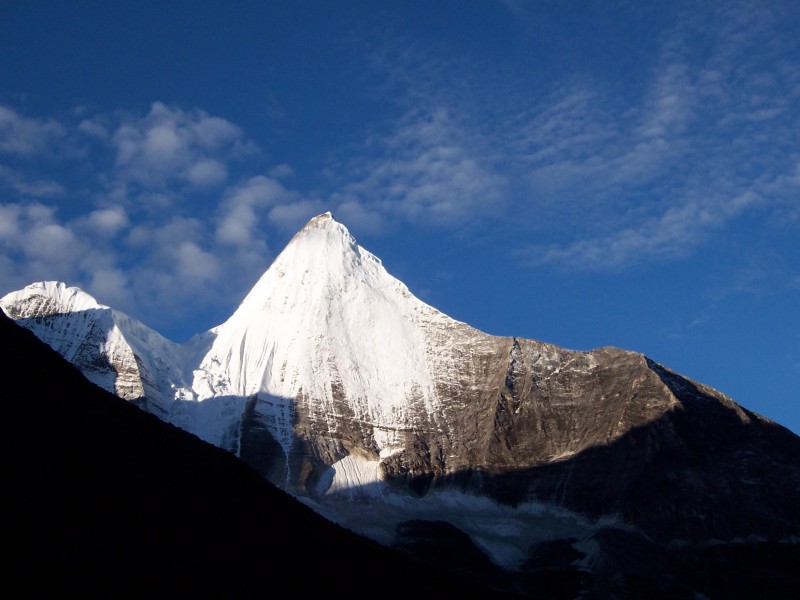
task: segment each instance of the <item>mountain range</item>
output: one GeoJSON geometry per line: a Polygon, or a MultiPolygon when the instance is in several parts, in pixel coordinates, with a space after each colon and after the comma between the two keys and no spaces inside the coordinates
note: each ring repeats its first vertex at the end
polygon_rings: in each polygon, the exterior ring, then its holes
{"type": "MultiPolygon", "coordinates": [[[[800,437],[721,394],[640,354],[611,347],[582,352],[524,338],[491,336],[447,316],[418,299],[328,213],[316,217],[297,233],[226,322],[179,345],[79,290],[59,282],[38,282],[0,299],[3,311],[77,368],[89,382],[118,397],[131,415],[154,416],[175,435],[193,434],[251,472],[311,514],[418,561],[455,580],[485,586],[486,592],[550,597],[745,597],[756,590],[780,595],[797,589],[800,545],[800,437]]],[[[3,377],[21,386],[18,402],[42,404],[25,397],[35,390],[64,395],[59,378],[46,376],[49,366],[36,375],[11,370],[3,377]]],[[[252,520],[262,513],[253,505],[252,520]]]]}
{"type": "Polygon", "coordinates": [[[395,592],[409,597],[422,589],[441,594],[483,589],[474,582],[468,589],[463,583],[368,539],[337,526],[269,483],[234,456],[166,423],[91,383],[73,366],[31,334],[0,313],[0,376],[2,380],[3,419],[0,423],[0,466],[3,476],[1,537],[4,587],[13,598],[133,598],[156,597],[232,598],[282,596],[312,597],[318,595],[348,593],[360,585],[377,591],[390,586],[395,592]]]}

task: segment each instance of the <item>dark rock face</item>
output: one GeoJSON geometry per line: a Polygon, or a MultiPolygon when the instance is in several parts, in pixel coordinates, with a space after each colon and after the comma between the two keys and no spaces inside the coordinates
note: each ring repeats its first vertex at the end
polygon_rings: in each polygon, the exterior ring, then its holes
{"type": "MultiPolygon", "coordinates": [[[[528,560],[511,572],[494,565],[450,522],[406,521],[397,528],[396,547],[469,580],[486,582],[494,593],[549,598],[697,598],[749,598],[759,588],[773,598],[791,597],[800,579],[789,565],[800,556],[800,438],[790,431],[739,406],[725,395],[681,376],[639,354],[607,347],[583,354],[529,340],[480,336],[466,328],[460,343],[444,348],[461,368],[439,380],[437,390],[442,400],[441,411],[433,414],[421,405],[401,432],[405,450],[381,460],[386,482],[395,490],[421,496],[454,488],[513,506],[534,501],[564,507],[590,519],[609,519],[615,525],[601,528],[586,539],[556,539],[531,545],[528,560]]],[[[298,398],[292,470],[305,465],[297,491],[313,496],[317,473],[349,453],[377,460],[373,425],[354,419],[346,395],[338,395],[336,409],[320,419],[313,398],[298,398]]]]}
{"type": "MultiPolygon", "coordinates": [[[[485,336],[478,343],[462,347],[451,360],[462,368],[456,377],[439,380],[437,389],[441,402],[441,413],[432,413],[421,407],[414,413],[408,428],[402,432],[406,449],[381,463],[387,478],[439,477],[465,471],[479,470],[491,474],[499,474],[561,460],[592,447],[608,444],[632,429],[653,422],[680,404],[641,355],[605,348],[591,353],[572,352],[533,341],[485,336]]],[[[377,454],[370,440],[370,429],[363,423],[353,422],[346,398],[342,398],[334,418],[318,419],[299,402],[297,435],[308,444],[324,444],[335,437],[347,441],[346,446],[359,448],[362,452],[377,454]]]]}
{"type": "Polygon", "coordinates": [[[286,462],[285,455],[280,445],[271,434],[268,428],[263,425],[270,415],[259,412],[259,404],[257,396],[248,399],[242,419],[239,448],[239,458],[271,482],[284,482],[287,476],[286,462]]]}
{"type": "MultiPolygon", "coordinates": [[[[585,353],[569,351],[530,340],[486,337],[450,350],[463,368],[458,377],[438,383],[443,406],[440,415],[421,410],[414,415],[414,426],[403,431],[405,449],[380,463],[389,483],[417,494],[453,487],[514,505],[531,500],[556,504],[593,518],[612,516],[659,540],[725,540],[753,535],[773,539],[800,534],[800,514],[793,507],[800,506],[800,438],[784,428],[746,410],[719,392],[685,379],[641,355],[610,348],[585,353]]],[[[367,425],[353,420],[344,397],[334,418],[316,419],[306,403],[299,401],[296,430],[308,474],[349,453],[377,456],[367,425]]]]}

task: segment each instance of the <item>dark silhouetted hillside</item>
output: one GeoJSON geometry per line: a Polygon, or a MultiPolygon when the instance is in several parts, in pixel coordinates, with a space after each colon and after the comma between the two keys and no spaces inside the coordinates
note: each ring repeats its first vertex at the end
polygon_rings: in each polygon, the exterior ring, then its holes
{"type": "Polygon", "coordinates": [[[466,591],[458,584],[386,548],[332,524],[270,484],[235,458],[97,388],[52,350],[0,313],[0,376],[2,380],[2,522],[4,589],[18,588],[23,597],[63,596],[142,597],[312,597],[316,594],[353,594],[356,590],[378,596],[462,596],[466,591]]]}

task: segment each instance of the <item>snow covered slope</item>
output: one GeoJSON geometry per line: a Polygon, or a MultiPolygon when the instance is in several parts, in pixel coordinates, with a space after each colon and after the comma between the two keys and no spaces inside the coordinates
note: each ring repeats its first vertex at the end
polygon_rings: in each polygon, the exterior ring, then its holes
{"type": "Polygon", "coordinates": [[[167,415],[174,399],[183,397],[186,387],[186,365],[182,363],[180,347],[134,319],[99,303],[90,295],[75,287],[69,287],[59,282],[47,281],[32,284],[19,291],[8,294],[0,300],[0,307],[19,324],[29,329],[69,361],[76,365],[89,380],[103,388],[125,399],[147,404],[148,409],[162,416],[167,415]]]}
{"type": "MultiPolygon", "coordinates": [[[[441,333],[449,331],[456,343],[457,334],[470,336],[473,331],[416,299],[401,282],[389,275],[377,258],[357,245],[347,230],[327,213],[314,218],[293,239],[249,293],[232,317],[216,329],[217,337],[195,374],[192,386],[199,400],[217,396],[264,397],[274,404],[294,403],[297,398],[307,398],[307,407],[321,420],[342,411],[344,401],[351,418],[370,428],[371,448],[377,455],[386,456],[403,448],[396,433],[414,425],[421,415],[437,414],[441,407],[434,380],[448,377],[450,371],[435,359],[442,349],[441,333]]],[[[286,452],[290,451],[294,423],[284,419],[274,431],[286,452]]],[[[328,419],[330,429],[337,426],[328,419]]]]}

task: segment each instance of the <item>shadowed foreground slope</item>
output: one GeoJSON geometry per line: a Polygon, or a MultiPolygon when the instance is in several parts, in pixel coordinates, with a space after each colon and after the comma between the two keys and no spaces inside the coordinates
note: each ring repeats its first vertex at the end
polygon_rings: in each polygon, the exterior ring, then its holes
{"type": "MultiPolygon", "coordinates": [[[[399,525],[397,548],[425,562],[416,561],[334,525],[272,485],[238,459],[96,387],[35,336],[0,314],[0,371],[4,419],[0,420],[1,530],[4,578],[10,590],[19,587],[27,597],[65,596],[74,592],[86,597],[257,597],[371,594],[383,597],[510,598],[513,592],[533,598],[696,598],[698,592],[708,598],[795,597],[799,583],[800,545],[791,539],[676,546],[616,528],[602,528],[586,540],[559,538],[533,546],[526,564],[513,573],[496,568],[463,534],[447,523],[416,520],[399,525]],[[583,550],[595,547],[593,559],[583,550]]],[[[795,523],[797,439],[776,426],[755,427],[745,440],[738,420],[705,412],[726,409],[704,402],[682,379],[657,371],[667,385],[677,390],[686,410],[622,437],[617,443],[581,453],[558,464],[494,475],[456,474],[453,478],[480,476],[496,494],[519,489],[518,478],[545,496],[558,495],[589,514],[604,494],[621,506],[641,506],[639,521],[654,517],[646,498],[662,498],[655,505],[710,515],[730,533],[774,527],[790,536],[795,523]],[[726,487],[713,498],[731,498],[730,510],[684,492],[697,481],[688,475],[697,469],[705,474],[704,485],[726,487]],[[768,480],[762,494],[753,494],[730,483],[743,467],[768,480]],[[741,449],[762,450],[765,460],[742,453],[741,449]],[[624,467],[639,476],[609,476],[624,467]],[[707,428],[698,435],[690,434],[699,423],[707,428]],[[768,472],[771,456],[781,468],[768,472]],[[691,439],[696,445],[666,443],[691,439]],[[778,528],[780,514],[789,520],[778,528]],[[621,483],[640,480],[633,488],[621,483]],[[661,436],[666,425],[673,435],[661,436]]]]}
{"type": "Polygon", "coordinates": [[[65,595],[71,592],[107,597],[164,595],[236,597],[292,594],[296,597],[367,590],[379,595],[464,594],[462,586],[373,542],[353,534],[329,522],[261,478],[239,460],[97,388],[48,347],[0,313],[0,376],[3,382],[0,469],[2,473],[2,538],[6,589],[20,588],[25,596],[65,595]]]}

